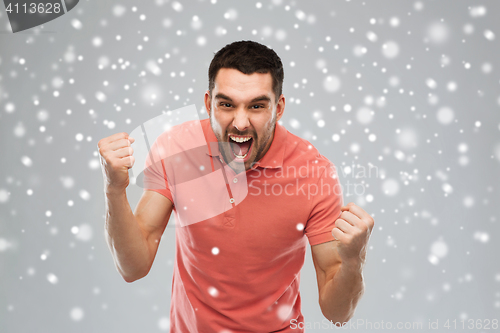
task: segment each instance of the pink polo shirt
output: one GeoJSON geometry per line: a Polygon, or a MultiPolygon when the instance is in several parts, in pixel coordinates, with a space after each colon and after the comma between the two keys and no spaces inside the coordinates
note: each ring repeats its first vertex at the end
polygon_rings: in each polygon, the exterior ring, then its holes
{"type": "Polygon", "coordinates": [[[335,166],[307,141],[294,135],[278,124],[269,150],[253,169],[237,174],[223,162],[209,119],[183,123],[160,135],[151,150],[172,144],[172,133],[186,140],[177,140],[176,148],[169,148],[175,154],[157,164],[149,164],[144,173],[144,189],[159,192],[173,202],[176,221],[176,247],[170,316],[171,326],[170,332],[226,333],[231,332],[303,332],[299,329],[292,329],[291,323],[303,322],[299,289],[300,271],[304,263],[307,241],[314,245],[334,240],[331,233],[344,201],[335,166]],[[192,138],[200,138],[199,128],[202,128],[205,142],[193,144],[192,138]],[[186,150],[179,149],[185,144],[186,150]]]}

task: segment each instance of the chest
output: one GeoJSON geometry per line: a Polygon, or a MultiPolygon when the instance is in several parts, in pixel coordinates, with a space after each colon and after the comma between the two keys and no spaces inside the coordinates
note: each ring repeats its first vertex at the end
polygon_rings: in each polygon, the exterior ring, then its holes
{"type": "Polygon", "coordinates": [[[244,180],[240,175],[235,182],[235,177],[228,177],[228,188],[219,188],[217,196],[225,201],[225,209],[222,213],[195,224],[180,227],[177,231],[183,243],[193,251],[201,254],[215,251],[242,257],[250,257],[268,262],[305,246],[304,228],[310,215],[310,205],[305,190],[307,184],[301,179],[277,177],[271,173],[257,175],[249,174],[244,180]],[[232,196],[236,199],[232,205],[229,200],[232,196]],[[243,189],[240,184],[246,184],[243,189]]]}

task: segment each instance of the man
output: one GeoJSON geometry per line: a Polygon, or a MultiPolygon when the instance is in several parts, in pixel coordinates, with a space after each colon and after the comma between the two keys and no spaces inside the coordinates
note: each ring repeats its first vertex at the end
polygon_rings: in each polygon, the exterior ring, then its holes
{"type": "MultiPolygon", "coordinates": [[[[212,141],[219,143],[207,156],[213,172],[223,172],[230,200],[226,211],[197,223],[183,224],[176,229],[176,257],[174,269],[170,319],[172,332],[301,332],[303,325],[299,287],[299,273],[303,265],[307,238],[310,244],[317,277],[320,307],[324,316],[334,323],[344,323],[350,319],[364,290],[362,271],[364,265],[367,245],[374,221],[364,210],[352,203],[344,206],[335,167],[308,142],[292,134],[276,122],[284,115],[285,98],[282,93],[283,71],[281,60],[273,50],[250,40],[229,44],[215,54],[209,69],[209,88],[204,97],[204,103],[210,118],[200,122],[208,147],[212,141]],[[244,179],[248,181],[248,194],[237,202],[230,186],[244,179]]],[[[106,224],[107,240],[119,272],[128,283],[148,275],[172,209],[179,218],[182,208],[174,205],[177,195],[170,186],[161,189],[147,186],[133,214],[124,191],[129,184],[128,171],[135,161],[130,144],[135,141],[124,132],[102,139],[98,144],[103,166],[107,204],[106,224]]],[[[173,182],[170,178],[159,173],[160,182],[173,182]]],[[[151,172],[145,184],[154,183],[151,172]]],[[[206,188],[197,188],[197,192],[210,191],[206,188]]]]}

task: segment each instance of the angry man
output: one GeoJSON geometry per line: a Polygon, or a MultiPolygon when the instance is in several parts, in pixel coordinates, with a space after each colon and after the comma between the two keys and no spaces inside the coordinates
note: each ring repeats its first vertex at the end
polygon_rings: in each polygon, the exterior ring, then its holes
{"type": "MultiPolygon", "coordinates": [[[[373,218],[354,203],[344,204],[335,166],[307,141],[289,132],[278,122],[285,112],[285,98],[282,92],[284,74],[281,60],[272,49],[253,41],[239,41],[225,46],[215,54],[208,71],[209,83],[203,102],[210,118],[198,122],[203,133],[194,133],[191,124],[181,124],[173,130],[184,134],[187,141],[200,134],[209,150],[201,159],[207,164],[205,177],[218,172],[224,179],[223,193],[199,186],[190,190],[211,198],[207,202],[224,201],[225,209],[217,214],[193,223],[181,223],[176,230],[176,247],[170,316],[171,332],[301,332],[303,325],[299,287],[300,271],[304,263],[306,247],[309,242],[316,272],[320,307],[324,316],[334,323],[344,323],[351,319],[364,290],[362,271],[365,261],[367,244],[374,224],[373,218]],[[238,196],[235,185],[245,184],[245,196],[238,196]]],[[[177,221],[181,221],[183,208],[177,204],[180,194],[171,183],[178,179],[167,175],[165,163],[153,173],[154,167],[145,173],[145,190],[133,213],[126,197],[126,188],[129,184],[128,170],[135,162],[131,145],[135,140],[126,133],[117,133],[98,142],[105,184],[106,204],[106,231],[107,241],[119,272],[128,283],[147,276],[153,263],[161,238],[173,210],[177,221]]],[[[162,134],[154,144],[168,143],[168,136],[162,134]]]]}

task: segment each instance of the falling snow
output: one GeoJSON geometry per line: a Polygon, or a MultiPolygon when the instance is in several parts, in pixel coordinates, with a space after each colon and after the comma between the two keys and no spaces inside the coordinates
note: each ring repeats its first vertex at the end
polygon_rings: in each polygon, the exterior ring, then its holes
{"type": "Polygon", "coordinates": [[[80,308],[78,307],[74,307],[76,308],[71,309],[70,314],[70,318],[74,321],[81,321],[84,317],[84,311],[80,308]]]}
{"type": "MultiPolygon", "coordinates": [[[[140,318],[166,332],[170,330],[169,295],[151,290],[169,290],[170,277],[154,286],[154,276],[172,276],[175,257],[175,223],[167,224],[149,282],[126,285],[114,268],[105,239],[105,198],[97,142],[108,135],[130,131],[158,115],[193,103],[202,111],[208,65],[215,51],[232,40],[253,39],[275,49],[284,63],[286,110],[280,122],[292,133],[306,139],[337,166],[345,203],[354,202],[374,217],[375,225],[368,249],[365,282],[367,292],[356,315],[374,322],[381,318],[395,322],[410,316],[426,323],[431,317],[457,319],[494,318],[500,307],[500,271],[495,255],[498,251],[500,155],[499,24],[493,3],[462,0],[450,11],[437,1],[414,1],[396,6],[391,2],[348,1],[329,2],[315,7],[306,2],[278,0],[249,2],[157,0],[138,4],[127,0],[100,6],[82,1],[65,16],[19,34],[4,34],[0,48],[0,124],[2,131],[2,177],[0,181],[0,260],[8,272],[0,313],[10,331],[76,331],[90,331],[106,317],[112,325],[102,329],[131,332],[133,326],[121,306],[129,301],[141,306],[140,318]],[[48,296],[54,298],[53,310],[70,319],[53,321],[49,310],[35,302],[48,296]],[[36,321],[24,320],[33,310],[41,313],[36,321]],[[483,307],[476,307],[469,299],[480,301],[483,307]]],[[[312,260],[307,254],[300,286],[304,320],[320,322],[323,318],[317,304],[317,288],[312,260]]],[[[216,240],[200,252],[217,261],[229,255],[216,240]]],[[[204,285],[202,292],[212,301],[228,298],[222,285],[204,285]]],[[[275,316],[285,322],[292,313],[291,305],[278,302],[271,307],[275,316]]],[[[126,193],[133,211],[142,192],[133,177],[126,193]]],[[[284,233],[307,233],[308,221],[292,220],[284,233]]],[[[10,31],[7,15],[1,14],[3,30],[10,31]]]]}

